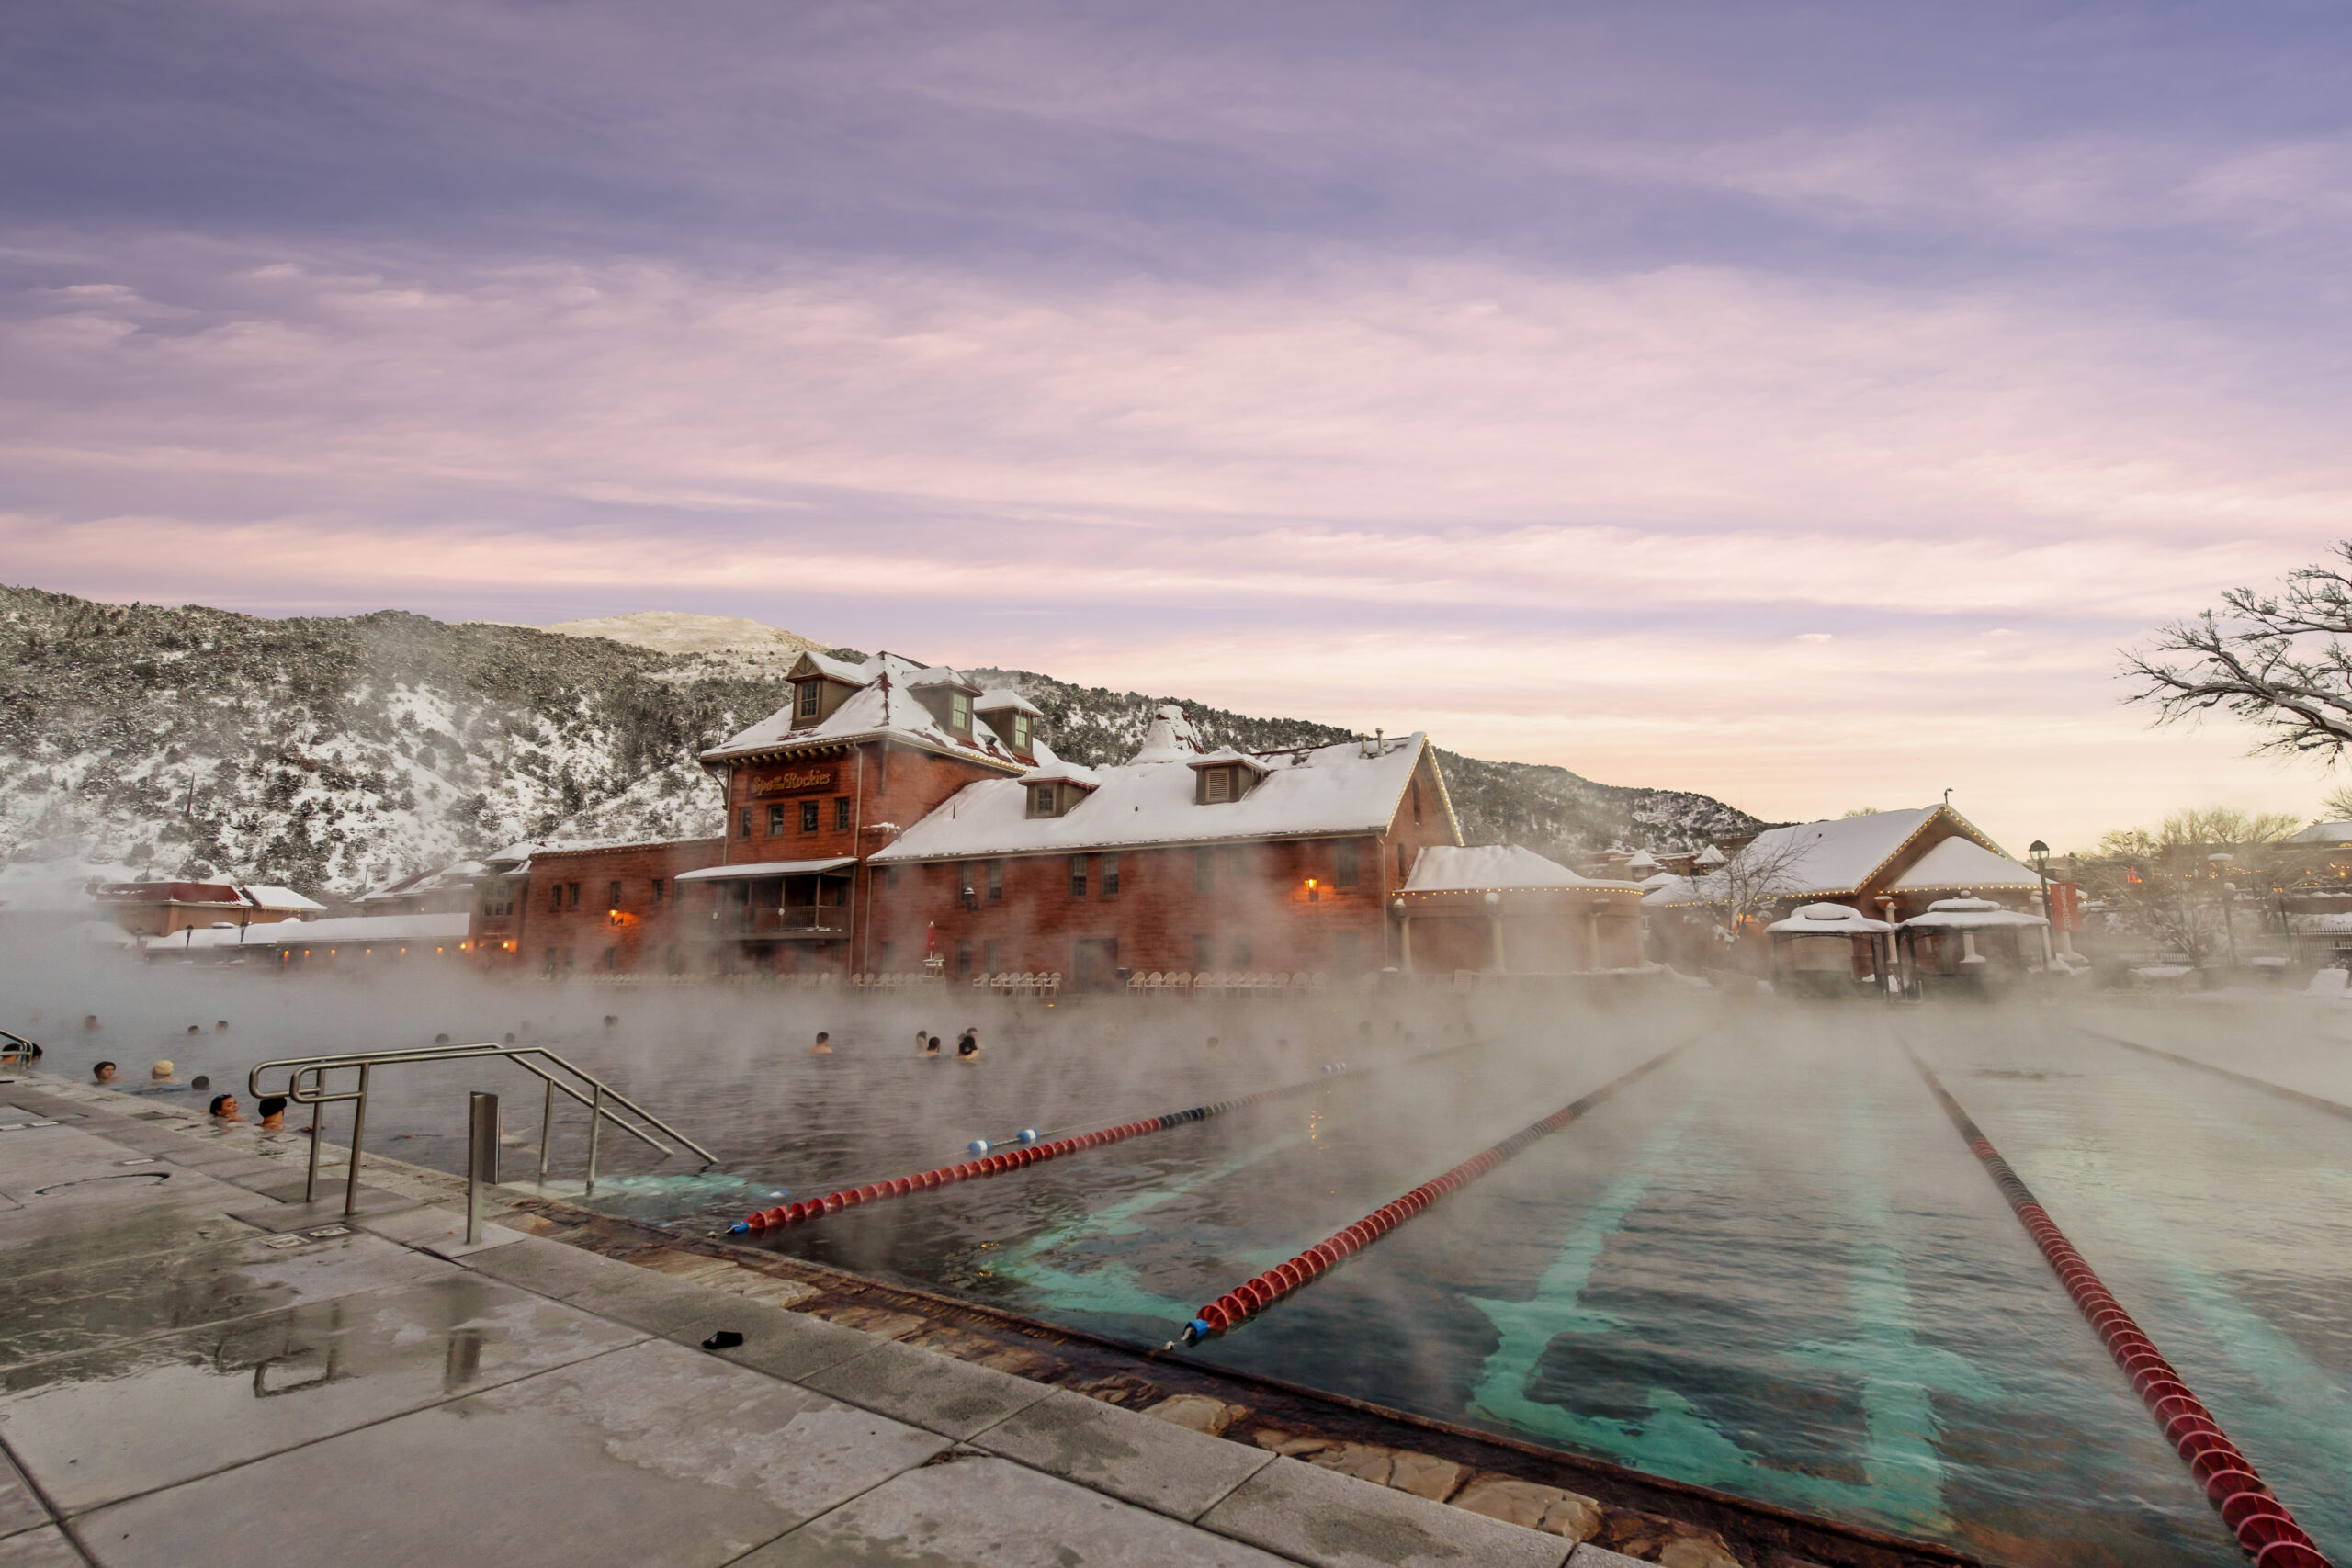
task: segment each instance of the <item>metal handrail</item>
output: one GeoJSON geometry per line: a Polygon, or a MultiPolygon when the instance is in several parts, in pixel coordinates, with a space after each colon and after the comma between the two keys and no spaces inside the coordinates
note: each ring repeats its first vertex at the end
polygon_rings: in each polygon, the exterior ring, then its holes
{"type": "Polygon", "coordinates": [[[541,1078],[546,1086],[537,1177],[543,1184],[547,1177],[555,1095],[560,1091],[592,1111],[585,1190],[593,1194],[602,1125],[606,1120],[667,1157],[676,1152],[611,1108],[616,1104],[701,1157],[706,1168],[719,1163],[717,1156],[587,1071],[546,1046],[484,1043],[280,1059],[259,1063],[248,1073],[249,1092],[257,1100],[269,1094],[261,1082],[264,1073],[287,1068],[284,1098],[313,1108],[304,1203],[314,1199],[323,1104],[356,1101],[346,1187],[345,1215],[356,1213],[368,1096],[374,1066],[437,1061],[503,1058],[541,1078]],[[324,1079],[329,1072],[347,1068],[358,1071],[358,1086],[348,1091],[328,1092],[324,1079]],[[585,1093],[531,1058],[539,1058],[588,1085],[585,1093]]]}

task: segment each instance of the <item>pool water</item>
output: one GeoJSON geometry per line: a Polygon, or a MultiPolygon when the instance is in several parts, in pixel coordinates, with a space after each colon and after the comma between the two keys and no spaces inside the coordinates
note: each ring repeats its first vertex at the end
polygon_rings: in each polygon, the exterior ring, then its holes
{"type": "MultiPolygon", "coordinates": [[[[762,1235],[761,1246],[1148,1346],[1172,1340],[1201,1304],[1499,1139],[1679,1043],[1668,1064],[1238,1327],[1184,1354],[2025,1564],[2227,1564],[2243,1557],[1907,1061],[1906,1046],[1934,1068],[2329,1553],[2352,1559],[2352,1123],[2098,1040],[2082,1024],[2352,1102],[2352,1046],[2335,1012],[2309,1009],[1726,1009],[1716,998],[1516,1019],[1487,998],[1437,998],[1388,1013],[1332,1000],[1302,1008],[978,1010],[952,998],[855,1010],[808,997],[709,990],[629,994],[451,981],[422,999],[340,986],[144,972],[110,980],[99,1034],[43,1029],[54,1071],[109,1055],[136,1073],[150,1048],[243,1093],[243,1068],[268,1055],[490,1037],[520,1022],[714,1148],[723,1163],[707,1173],[608,1138],[598,1207],[711,1233],[750,1208],[954,1162],[969,1138],[1082,1130],[1298,1081],[1313,1090],[1054,1161],[762,1235]],[[976,1063],[915,1057],[919,1023],[947,1037],[974,1021],[989,1048],[976,1063]],[[232,1032],[178,1043],[179,1021],[234,1011],[232,1032]],[[833,1029],[836,1055],[806,1054],[818,1027],[833,1029]]],[[[370,1149],[456,1169],[468,1087],[505,1089],[512,1176],[536,1162],[539,1096],[519,1072],[472,1063],[386,1074],[370,1113],[370,1149]]],[[[78,1021],[93,982],[20,974],[9,992],[78,1021]]],[[[579,1175],[581,1119],[560,1112],[554,1175],[579,1175]]]]}

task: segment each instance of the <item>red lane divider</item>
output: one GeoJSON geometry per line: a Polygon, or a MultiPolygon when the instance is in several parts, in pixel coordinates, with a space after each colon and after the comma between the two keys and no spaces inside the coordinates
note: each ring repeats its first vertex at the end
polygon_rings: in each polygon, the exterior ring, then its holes
{"type": "Polygon", "coordinates": [[[1181,1343],[1193,1344],[1213,1333],[1224,1333],[1365,1247],[1431,1204],[1508,1160],[1530,1145],[1565,1126],[1671,1058],[1690,1043],[1685,1041],[1503,1141],[1434,1178],[1274,1268],[1247,1280],[1199,1310],[1181,1337],[1181,1343]]]}
{"type": "Polygon", "coordinates": [[[2332,1568],[2327,1559],[2136,1324],[2108,1290],[2007,1163],[1925,1064],[1913,1055],[1911,1061],[1969,1146],[1988,1171],[2041,1251],[2222,1517],[2259,1568],[2332,1568]]]}
{"type": "MultiPolygon", "coordinates": [[[[846,1208],[966,1180],[991,1176],[1188,1122],[1199,1122],[1239,1108],[1297,1095],[1326,1086],[1347,1068],[1343,1063],[1328,1068],[1317,1077],[1231,1100],[1125,1122],[1116,1126],[1001,1152],[910,1175],[831,1192],[816,1199],[782,1205],[752,1213],[730,1227],[730,1234],[764,1230],[821,1217],[846,1208]]],[[[1450,1047],[1431,1056],[1467,1047],[1450,1047]]]]}

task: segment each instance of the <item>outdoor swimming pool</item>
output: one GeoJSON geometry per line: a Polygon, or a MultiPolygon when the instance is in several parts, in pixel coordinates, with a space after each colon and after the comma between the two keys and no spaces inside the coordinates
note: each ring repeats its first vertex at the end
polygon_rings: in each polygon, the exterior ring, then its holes
{"type": "MultiPolygon", "coordinates": [[[[716,1148],[725,1165],[701,1178],[625,1156],[597,1205],[707,1232],[786,1190],[802,1196],[957,1161],[968,1137],[1082,1130],[1307,1079],[1312,1090],[1036,1166],[763,1234],[759,1245],[1147,1346],[1166,1343],[1204,1302],[1546,1113],[1681,1043],[1668,1064],[1238,1327],[1185,1354],[2020,1563],[2231,1563],[2244,1558],[1904,1055],[1914,1049],[1973,1114],[2325,1550],[2352,1556],[2352,1122],[2108,1043],[2075,1023],[2352,1101],[2352,1052],[2332,1014],[2279,1010],[1722,1009],[1714,998],[1522,1022],[1449,1000],[1365,1021],[1360,1011],[1063,1010],[1041,1022],[984,1021],[990,1052],[976,1064],[916,1059],[913,1016],[835,1021],[836,1055],[804,1054],[819,1015],[803,999],[698,992],[668,1000],[486,990],[463,1006],[511,1014],[528,994],[536,1030],[716,1148]]],[[[371,1110],[371,1148],[455,1168],[463,1087],[502,1087],[473,1065],[417,1072],[371,1110]]],[[[268,985],[242,990],[246,1021],[206,1050],[213,1071],[306,1046],[303,992],[268,985]]],[[[536,1146],[537,1100],[517,1078],[507,1122],[536,1146]]],[[[577,1174],[577,1136],[568,1122],[556,1173],[577,1174]]],[[[950,1041],[967,1019],[942,1009],[933,1026],[950,1041]]]]}

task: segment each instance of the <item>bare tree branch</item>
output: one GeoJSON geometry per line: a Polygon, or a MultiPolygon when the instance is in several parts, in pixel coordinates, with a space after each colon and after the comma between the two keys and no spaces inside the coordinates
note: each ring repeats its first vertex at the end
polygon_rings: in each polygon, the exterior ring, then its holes
{"type": "Polygon", "coordinates": [[[2222,608],[2163,628],[2151,652],[2125,654],[2125,673],[2140,683],[2128,700],[2153,704],[2160,725],[2222,709],[2263,731],[2255,750],[2337,757],[2352,740],[2352,539],[2333,547],[2344,567],[2324,562],[2289,572],[2280,592],[2266,593],[2244,587],[2224,592],[2222,608]]]}

